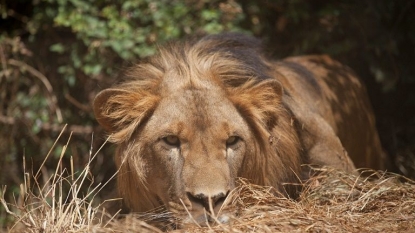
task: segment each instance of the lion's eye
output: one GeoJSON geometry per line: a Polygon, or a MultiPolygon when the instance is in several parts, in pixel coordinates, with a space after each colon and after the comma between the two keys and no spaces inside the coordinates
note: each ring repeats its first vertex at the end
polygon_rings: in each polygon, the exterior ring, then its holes
{"type": "Polygon", "coordinates": [[[180,141],[178,137],[176,136],[171,135],[167,136],[163,138],[164,142],[168,144],[169,145],[174,146],[178,146],[180,145],[180,141]]]}
{"type": "Polygon", "coordinates": [[[235,145],[240,139],[238,136],[232,136],[228,138],[226,142],[226,145],[229,146],[235,145]]]}

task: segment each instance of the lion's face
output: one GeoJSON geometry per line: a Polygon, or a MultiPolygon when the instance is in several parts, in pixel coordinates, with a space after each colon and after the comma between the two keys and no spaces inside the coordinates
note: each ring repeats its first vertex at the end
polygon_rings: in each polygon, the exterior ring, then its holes
{"type": "MultiPolygon", "coordinates": [[[[269,110],[279,110],[274,107],[280,98],[280,85],[273,80],[257,84],[253,82],[239,89],[226,88],[215,81],[203,82],[189,84],[188,80],[196,78],[185,78],[176,74],[171,76],[165,75],[155,89],[159,93],[155,95],[149,92],[142,93],[144,88],[133,82],[120,88],[103,90],[96,98],[94,106],[98,121],[112,134],[110,140],[118,144],[116,159],[119,170],[118,179],[119,191],[130,208],[135,211],[148,211],[161,206],[183,219],[185,223],[197,222],[203,224],[215,217],[220,221],[225,221],[227,216],[220,213],[220,208],[231,189],[235,188],[235,179],[239,176],[249,178],[257,183],[265,184],[265,177],[275,174],[281,176],[285,169],[279,169],[281,162],[271,163],[271,172],[263,167],[261,148],[266,147],[270,135],[264,128],[266,123],[270,124],[275,118],[267,118],[269,110]],[[272,103],[268,110],[263,106],[272,103]]],[[[283,138],[281,140],[292,140],[283,138]]]]}
{"type": "Polygon", "coordinates": [[[249,127],[230,101],[223,97],[224,93],[207,89],[184,89],[168,94],[168,98],[163,98],[148,121],[140,132],[133,136],[144,145],[145,151],[140,155],[148,166],[146,174],[148,185],[152,187],[154,193],[170,211],[186,213],[185,207],[198,222],[204,222],[204,210],[209,211],[211,207],[216,213],[230,190],[234,187],[234,182],[245,156],[252,153],[253,143],[249,127]]]}

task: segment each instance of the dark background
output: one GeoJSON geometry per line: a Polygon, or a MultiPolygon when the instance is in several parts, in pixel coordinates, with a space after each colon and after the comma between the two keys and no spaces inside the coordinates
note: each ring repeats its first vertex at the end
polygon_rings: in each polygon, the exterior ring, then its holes
{"type": "MultiPolygon", "coordinates": [[[[242,31],[263,39],[267,45],[267,52],[276,58],[307,54],[328,54],[353,68],[366,84],[377,119],[377,124],[383,145],[391,159],[395,172],[415,179],[415,1],[342,0],[338,1],[310,0],[225,0],[221,1],[195,0],[161,0],[157,1],[137,0],[116,1],[106,0],[30,0],[0,0],[0,184],[9,186],[6,199],[12,200],[13,194],[17,196],[23,179],[23,158],[25,158],[26,172],[36,173],[50,149],[50,155],[42,171],[42,177],[47,177],[54,172],[64,145],[70,139],[61,167],[70,167],[71,157],[76,171],[82,170],[89,159],[90,152],[95,153],[105,140],[105,134],[94,119],[91,107],[92,101],[97,92],[117,81],[122,69],[153,53],[157,44],[199,33],[216,33],[224,31],[242,31]],[[65,124],[69,124],[56,145],[52,146],[65,124]]],[[[107,144],[99,153],[91,168],[91,183],[105,182],[115,172],[111,159],[114,147],[107,144]]],[[[0,206],[0,227],[7,223],[3,207],[0,206]]]]}

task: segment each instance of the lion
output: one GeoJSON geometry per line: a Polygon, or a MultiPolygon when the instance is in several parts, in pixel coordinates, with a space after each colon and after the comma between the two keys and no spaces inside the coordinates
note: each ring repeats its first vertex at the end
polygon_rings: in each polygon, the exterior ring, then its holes
{"type": "MultiPolygon", "coordinates": [[[[272,60],[265,56],[259,40],[246,35],[235,33],[226,33],[170,43],[160,48],[157,54],[129,69],[122,82],[100,92],[94,100],[94,111],[97,121],[110,135],[110,141],[117,145],[115,160],[119,170],[117,180],[119,192],[130,210],[136,212],[147,212],[161,207],[189,222],[203,223],[211,220],[205,213],[217,214],[229,192],[235,188],[237,177],[243,177],[253,183],[273,187],[284,195],[295,198],[300,191],[293,185],[309,177],[304,164],[328,166],[348,172],[355,172],[356,167],[385,169],[385,158],[375,126],[375,121],[365,88],[351,69],[325,55],[314,55],[293,57],[282,60],[272,60]]],[[[220,221],[226,221],[226,217],[217,216],[220,221]]]]}

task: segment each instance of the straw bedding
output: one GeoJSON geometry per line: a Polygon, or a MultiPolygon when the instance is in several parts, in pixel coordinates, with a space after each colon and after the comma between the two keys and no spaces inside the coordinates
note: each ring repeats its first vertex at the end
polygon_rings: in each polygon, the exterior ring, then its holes
{"type": "MultiPolygon", "coordinates": [[[[17,211],[13,212],[10,204],[5,203],[4,196],[1,200],[15,220],[15,224],[9,232],[157,232],[167,231],[174,232],[415,232],[415,182],[399,175],[379,172],[365,171],[359,176],[344,173],[327,168],[311,168],[316,174],[303,185],[303,190],[298,200],[288,199],[277,193],[273,188],[254,185],[243,179],[239,180],[239,187],[229,195],[226,208],[234,214],[226,224],[214,223],[206,227],[191,225],[184,229],[174,229],[175,223],[167,220],[168,213],[162,214],[148,214],[139,216],[134,214],[110,216],[106,221],[99,213],[99,207],[94,207],[85,199],[74,198],[68,203],[58,201],[52,206],[44,194],[36,196],[30,192],[26,193],[26,200],[36,200],[36,204],[30,203],[19,207],[17,211]]],[[[57,200],[66,200],[62,193],[57,196],[57,200]]],[[[57,179],[54,183],[58,187],[62,182],[57,179]]]]}

